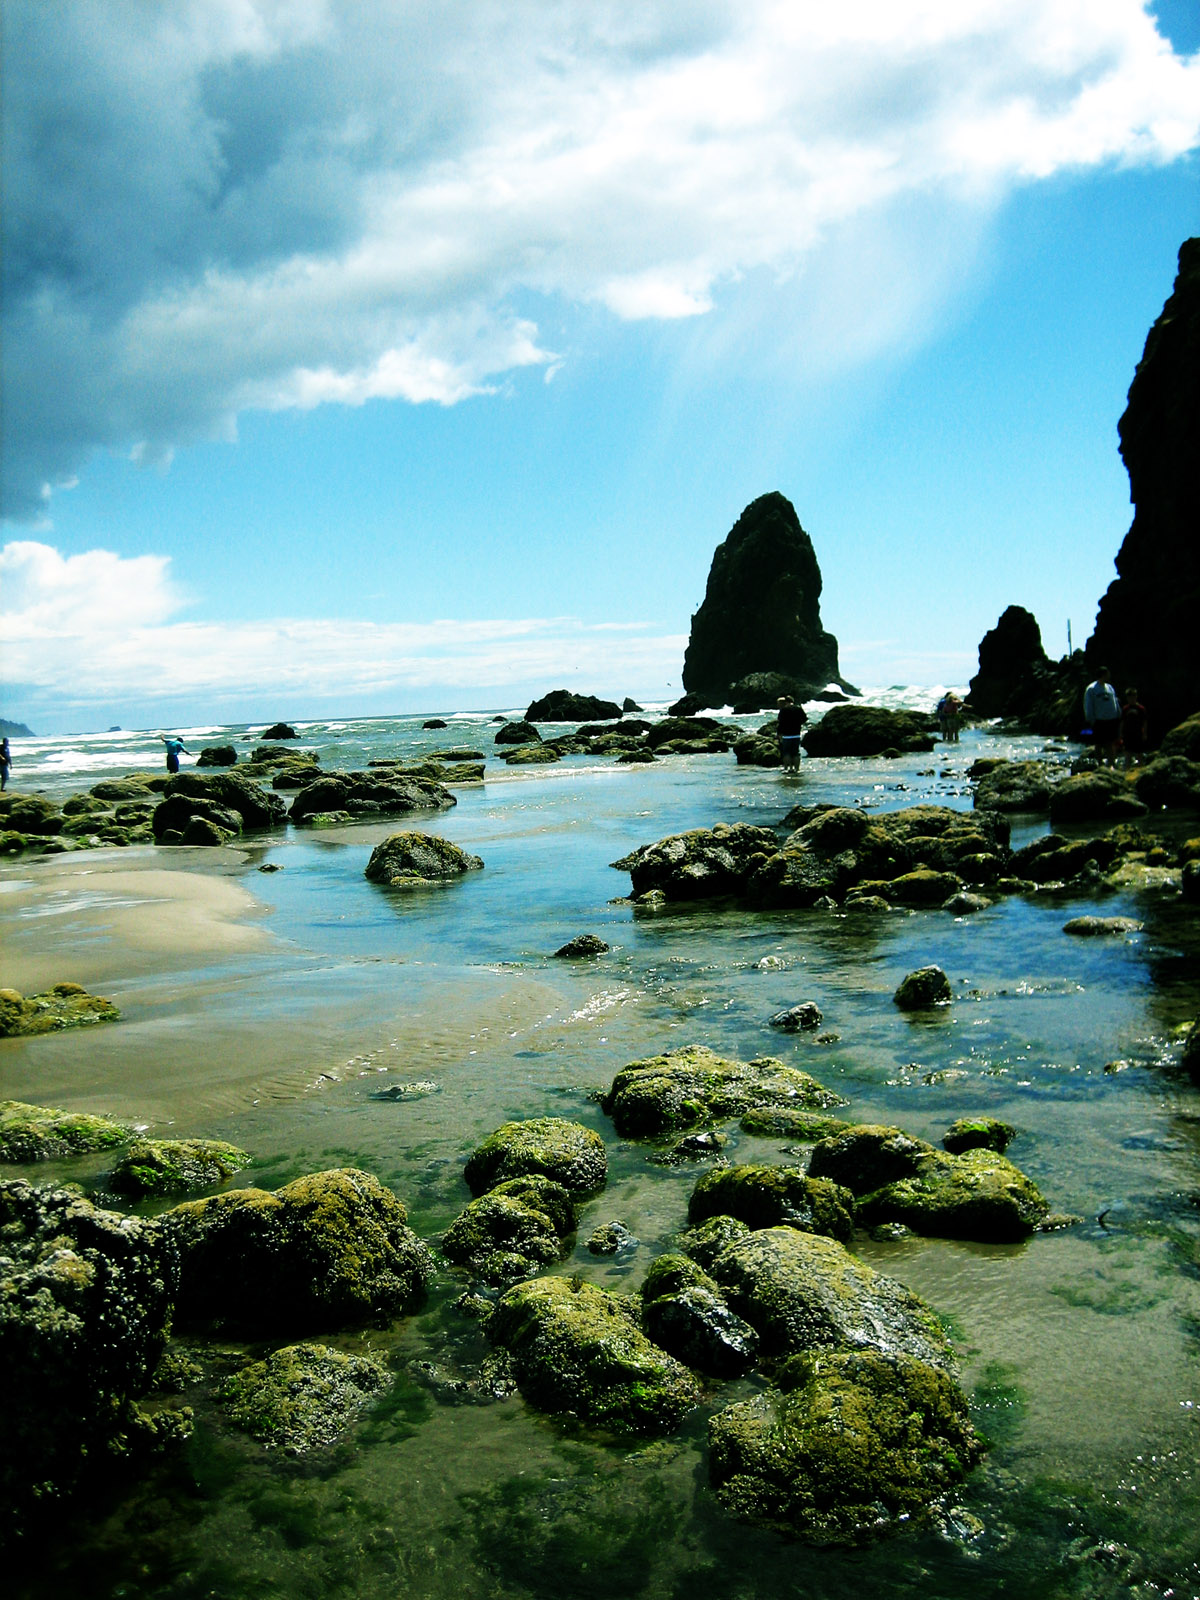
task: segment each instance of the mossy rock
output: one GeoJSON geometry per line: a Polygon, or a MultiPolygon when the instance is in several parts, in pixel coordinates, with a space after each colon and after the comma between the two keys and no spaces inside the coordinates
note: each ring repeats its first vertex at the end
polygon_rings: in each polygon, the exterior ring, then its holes
{"type": "Polygon", "coordinates": [[[112,1148],[121,1144],[130,1137],[132,1129],[107,1118],[32,1105],[16,1101],[0,1101],[0,1162],[28,1163],[83,1154],[112,1148]]]}
{"type": "Polygon", "coordinates": [[[728,1246],[713,1261],[710,1271],[731,1307],[757,1330],[767,1356],[781,1358],[818,1347],[875,1350],[888,1355],[905,1354],[950,1371],[953,1365],[949,1342],[939,1321],[930,1308],[902,1284],[871,1269],[835,1240],[783,1226],[753,1231],[728,1246]]]}
{"type": "MultiPolygon", "coordinates": [[[[111,802],[90,794],[77,794],[71,796],[63,802],[62,811],[65,816],[74,817],[103,813],[111,810],[111,802]]],[[[146,790],[146,800],[148,804],[151,797],[146,790]]]]}
{"type": "Polygon", "coordinates": [[[113,1191],[137,1197],[175,1193],[212,1186],[223,1181],[252,1160],[250,1154],[233,1145],[219,1140],[161,1140],[137,1139],[119,1162],[109,1181],[113,1191]]]}
{"type": "Polygon", "coordinates": [[[77,984],[62,981],[41,994],[25,997],[12,988],[0,989],[0,1037],[33,1036],[119,1019],[120,1011],[110,1000],[90,994],[77,984]]]}
{"type": "Polygon", "coordinates": [[[389,1320],[415,1303],[433,1272],[428,1250],[407,1225],[404,1204],[369,1173],[348,1167],[304,1176],[273,1193],[253,1188],[229,1191],[176,1206],[161,1219],[180,1250],[181,1272],[178,1312],[181,1320],[222,1323],[253,1328],[333,1327],[389,1320]]]}
{"type": "Polygon", "coordinates": [[[811,1154],[808,1170],[810,1176],[827,1178],[860,1196],[883,1185],[917,1173],[922,1157],[934,1154],[934,1147],[894,1126],[863,1124],[819,1142],[811,1154]]]}
{"type": "Polygon", "coordinates": [[[669,1254],[658,1258],[652,1265],[642,1286],[644,1327],[651,1338],[687,1366],[713,1377],[725,1379],[741,1375],[753,1366],[758,1356],[759,1340],[753,1328],[727,1305],[716,1283],[687,1255],[669,1254]]]}
{"type": "MultiPolygon", "coordinates": [[[[173,1246],[157,1223],[96,1208],[74,1188],[37,1187],[16,1179],[0,1181],[0,1229],[4,1258],[0,1313],[0,1366],[8,1378],[0,1388],[0,1544],[9,1534],[30,1537],[31,1518],[44,1515],[90,1471],[103,1476],[112,1458],[127,1455],[133,1442],[149,1443],[149,1430],[134,1403],[149,1387],[167,1339],[179,1264],[173,1246]]],[[[162,1414],[158,1439],[185,1434],[190,1422],[187,1413],[162,1414]]]]}
{"type": "Polygon", "coordinates": [[[843,1120],[795,1107],[766,1106],[752,1108],[741,1117],[739,1125],[743,1132],[758,1136],[780,1136],[801,1141],[817,1141],[848,1131],[853,1125],[843,1120]]]}
{"type": "Polygon", "coordinates": [[[442,1243],[442,1252],[450,1261],[470,1268],[476,1276],[497,1287],[530,1277],[565,1254],[564,1242],[575,1230],[574,1208],[569,1192],[558,1183],[536,1174],[505,1181],[470,1203],[448,1229],[442,1243]]]}
{"type": "Polygon", "coordinates": [[[536,1174],[548,1177],[572,1194],[588,1194],[603,1187],[607,1177],[607,1157],[603,1140],[595,1131],[564,1118],[542,1117],[503,1124],[470,1154],[463,1175],[473,1195],[481,1195],[507,1179],[536,1174]]]}
{"type": "Polygon", "coordinates": [[[810,1177],[799,1167],[744,1164],[714,1169],[699,1177],[687,1206],[690,1221],[695,1224],[717,1215],[732,1215],[755,1229],[784,1225],[848,1242],[852,1238],[854,1197],[849,1191],[826,1179],[810,1177]]]}
{"type": "Polygon", "coordinates": [[[974,1118],[961,1118],[956,1120],[947,1131],[942,1140],[943,1147],[952,1154],[958,1154],[977,1147],[1003,1154],[1017,1131],[1012,1125],[992,1117],[982,1116],[974,1118]]]}
{"type": "Polygon", "coordinates": [[[859,1222],[868,1226],[882,1222],[899,1222],[923,1235],[990,1242],[1016,1241],[1027,1237],[1049,1213],[1050,1207],[1034,1183],[1004,1156],[991,1149],[976,1147],[955,1155],[934,1151],[922,1157],[914,1174],[894,1181],[860,1198],[855,1212],[859,1222]]]}
{"type": "Polygon", "coordinates": [[[385,1366],[373,1358],[347,1354],[324,1345],[301,1343],[275,1351],[263,1361],[253,1363],[226,1381],[220,1395],[234,1423],[268,1446],[296,1456],[333,1443],[363,1409],[392,1382],[385,1366]]]}
{"type": "Polygon", "coordinates": [[[696,1227],[687,1230],[678,1237],[679,1248],[703,1269],[709,1268],[724,1249],[750,1232],[748,1224],[736,1218],[722,1214],[713,1217],[696,1227]]]}
{"type": "Polygon", "coordinates": [[[446,839],[413,830],[391,835],[374,848],[365,871],[368,880],[393,887],[400,887],[452,879],[483,867],[483,859],[470,854],[446,839]]]}
{"type": "Polygon", "coordinates": [[[707,1122],[738,1116],[756,1106],[788,1106],[811,1110],[826,1110],[847,1102],[801,1069],[789,1067],[774,1057],[760,1057],[747,1063],[720,1057],[705,1046],[692,1045],[627,1064],[615,1077],[601,1104],[623,1137],[655,1137],[707,1122]]]}
{"type": "Polygon", "coordinates": [[[591,1425],[646,1434],[670,1433],[700,1396],[697,1382],[687,1368],[648,1339],[639,1326],[635,1308],[622,1297],[577,1278],[545,1277],[518,1284],[503,1295],[485,1328],[490,1340],[510,1352],[520,1393],[535,1408],[576,1417],[591,1425]]]}
{"type": "Polygon", "coordinates": [[[929,965],[907,974],[895,991],[894,1002],[900,1009],[907,1011],[929,1009],[946,1005],[952,1001],[952,989],[945,972],[937,965],[929,965]]]}
{"type": "Polygon", "coordinates": [[[912,1357],[871,1352],[823,1352],[794,1358],[779,1376],[784,1388],[771,1389],[719,1412],[709,1423],[709,1477],[723,1504],[737,1518],[817,1544],[857,1544],[869,1541],[922,1514],[965,1476],[982,1454],[962,1390],[948,1374],[912,1357]]]}

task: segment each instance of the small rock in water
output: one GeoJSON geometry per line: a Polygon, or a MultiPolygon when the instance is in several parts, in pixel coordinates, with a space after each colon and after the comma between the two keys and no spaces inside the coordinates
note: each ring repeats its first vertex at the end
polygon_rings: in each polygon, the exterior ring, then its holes
{"type": "Polygon", "coordinates": [[[972,914],[989,908],[992,902],[985,896],[967,891],[960,891],[952,896],[943,903],[943,908],[957,916],[972,914]]]}
{"type": "Polygon", "coordinates": [[[416,1081],[394,1084],[385,1089],[373,1092],[370,1096],[371,1100],[390,1101],[402,1101],[419,1098],[431,1094],[440,1092],[441,1086],[436,1082],[429,1080],[416,1081]]]}
{"type": "Polygon", "coordinates": [[[819,1028],[822,1021],[822,1013],[814,1001],[804,1001],[780,1011],[771,1016],[769,1025],[787,1032],[793,1032],[819,1028]]]}
{"type": "Polygon", "coordinates": [[[917,1010],[947,1005],[952,1001],[952,990],[945,972],[937,965],[929,965],[906,975],[894,994],[894,1003],[904,1010],[917,1010]]]}
{"type": "Polygon", "coordinates": [[[780,971],[785,970],[787,964],[783,957],[776,955],[769,955],[761,958],[755,963],[755,970],[762,971],[780,971]]]}
{"type": "Polygon", "coordinates": [[[584,934],[573,938],[554,952],[555,958],[579,958],[604,953],[610,950],[610,945],[598,936],[591,934],[584,934]]]}
{"type": "Polygon", "coordinates": [[[1075,936],[1086,937],[1122,936],[1142,931],[1143,924],[1135,919],[1123,917],[1102,917],[1086,915],[1069,920],[1063,927],[1064,932],[1075,936]]]}
{"type": "Polygon", "coordinates": [[[263,873],[273,873],[284,869],[281,863],[266,863],[259,866],[258,870],[263,873]]]}
{"type": "Polygon", "coordinates": [[[615,1255],[629,1253],[638,1247],[639,1241],[622,1221],[615,1220],[597,1227],[588,1238],[586,1246],[589,1252],[595,1255],[615,1255]]]}

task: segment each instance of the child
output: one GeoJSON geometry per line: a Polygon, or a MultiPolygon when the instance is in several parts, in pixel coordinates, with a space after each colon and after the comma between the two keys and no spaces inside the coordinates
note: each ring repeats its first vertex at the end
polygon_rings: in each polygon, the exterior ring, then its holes
{"type": "Polygon", "coordinates": [[[1125,691],[1122,704],[1120,724],[1120,739],[1124,749],[1124,764],[1126,768],[1139,763],[1147,742],[1147,715],[1145,707],[1138,701],[1137,688],[1131,687],[1125,691]]]}

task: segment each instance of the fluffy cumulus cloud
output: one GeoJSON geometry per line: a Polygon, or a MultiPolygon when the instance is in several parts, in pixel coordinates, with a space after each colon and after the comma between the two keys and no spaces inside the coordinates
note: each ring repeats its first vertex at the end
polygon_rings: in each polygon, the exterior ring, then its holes
{"type": "Polygon", "coordinates": [[[383,695],[408,703],[432,685],[444,692],[498,696],[561,676],[563,660],[589,680],[606,682],[617,646],[626,684],[659,686],[676,673],[686,639],[655,634],[639,624],[585,624],[571,617],[380,624],[351,620],[276,619],[243,623],[194,622],[180,616],[188,601],[171,581],[168,557],[125,558],[101,549],[67,557],[45,543],[20,539],[0,549],[0,635],[6,683],[25,701],[62,707],[235,704],[278,692],[312,704],[332,695],[344,705],[371,703],[383,695]]]}
{"type": "Polygon", "coordinates": [[[1200,119],[1200,60],[1175,56],[1137,0],[701,0],[683,7],[673,0],[179,0],[5,0],[5,498],[10,515],[37,517],[49,492],[105,446],[161,462],[188,440],[232,433],[239,410],[390,399],[451,404],[555,358],[530,307],[593,304],[619,320],[720,316],[723,292],[755,270],[802,282],[804,264],[837,232],[914,198],[986,210],[1017,184],[1100,163],[1169,161],[1196,144],[1200,119]]]}

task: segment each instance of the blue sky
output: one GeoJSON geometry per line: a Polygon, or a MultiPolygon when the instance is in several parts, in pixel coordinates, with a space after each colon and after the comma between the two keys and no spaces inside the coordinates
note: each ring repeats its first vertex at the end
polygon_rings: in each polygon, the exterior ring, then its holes
{"type": "Polygon", "coordinates": [[[1131,512],[1115,427],[1147,330],[1171,288],[1179,242],[1197,230],[1200,23],[1182,0],[1146,12],[1133,0],[849,0],[848,4],[561,5],[327,0],[203,0],[148,10],[140,0],[12,0],[4,14],[6,196],[3,712],[43,731],[512,704],[556,686],[644,698],[678,693],[683,647],[714,549],[747,501],[772,488],[789,495],[814,542],[824,577],[823,622],[839,637],[843,673],[860,684],[966,682],[980,636],[1012,601],[1035,611],[1051,654],[1086,638],[1131,512]]]}

